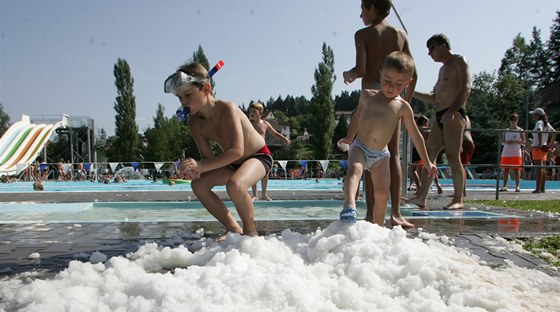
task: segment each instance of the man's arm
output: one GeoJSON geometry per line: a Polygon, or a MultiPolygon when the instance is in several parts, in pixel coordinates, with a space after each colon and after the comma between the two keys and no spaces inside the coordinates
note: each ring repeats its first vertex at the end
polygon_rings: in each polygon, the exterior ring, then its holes
{"type": "Polygon", "coordinates": [[[264,120],[262,121],[266,123],[266,131],[269,132],[274,136],[281,140],[287,145],[291,145],[291,140],[280,133],[275,129],[274,129],[270,123],[264,120]]]}
{"type": "Polygon", "coordinates": [[[346,84],[352,83],[356,79],[363,77],[366,70],[366,46],[365,41],[360,34],[360,31],[355,33],[356,62],[356,66],[347,71],[343,72],[343,77],[346,84]]]}
{"type": "Polygon", "coordinates": [[[416,91],[413,92],[413,97],[425,103],[431,104],[435,104],[435,94],[433,93],[424,93],[416,91]]]}
{"type": "Polygon", "coordinates": [[[455,113],[460,108],[466,105],[467,99],[470,93],[471,86],[470,83],[470,73],[468,64],[465,58],[457,55],[455,66],[456,66],[455,71],[456,71],[459,88],[457,95],[454,101],[450,106],[448,111],[451,113],[455,113]]]}

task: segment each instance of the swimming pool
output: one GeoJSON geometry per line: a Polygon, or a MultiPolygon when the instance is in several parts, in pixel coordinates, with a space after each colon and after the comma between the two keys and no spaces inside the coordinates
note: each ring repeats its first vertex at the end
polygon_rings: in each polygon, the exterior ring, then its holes
{"type": "MultiPolygon", "coordinates": [[[[166,191],[191,190],[190,184],[177,184],[172,186],[164,184],[160,181],[154,183],[150,180],[130,180],[123,183],[115,183],[105,184],[96,182],[82,181],[66,181],[62,182],[54,181],[48,181],[44,182],[44,192],[124,192],[147,191],[166,191]]],[[[268,186],[268,190],[299,190],[330,191],[342,189],[342,180],[334,179],[322,179],[317,182],[311,178],[307,180],[270,180],[268,186]]],[[[32,182],[17,182],[13,183],[0,183],[0,193],[16,193],[33,192],[32,182]]],[[[470,179],[467,182],[467,189],[483,191],[495,191],[496,180],[470,179]]],[[[531,180],[521,181],[521,189],[530,190],[535,188],[535,181],[531,180]]],[[[452,180],[448,179],[439,179],[444,190],[452,190],[452,180]]],[[[560,181],[547,181],[547,189],[554,190],[560,190],[560,181]]],[[[215,187],[215,190],[225,190],[225,186],[215,187]]],[[[260,182],[257,189],[261,189],[260,182]]]]}
{"type": "MultiPolygon", "coordinates": [[[[129,180],[122,183],[113,183],[107,184],[95,182],[83,181],[47,181],[43,183],[45,192],[123,192],[146,191],[176,191],[185,190],[192,191],[190,184],[176,184],[172,186],[165,184],[160,181],[154,182],[150,180],[129,180]]],[[[308,180],[270,180],[268,186],[268,190],[341,190],[342,186],[342,180],[332,179],[321,179],[318,183],[314,180],[310,179],[308,180]]],[[[0,183],[0,193],[29,192],[33,191],[33,182],[17,182],[13,183],[0,183]]],[[[216,186],[214,190],[225,190],[225,186],[216,186]]],[[[261,184],[259,183],[257,188],[261,189],[261,184]]]]}
{"type": "MultiPolygon", "coordinates": [[[[190,202],[100,202],[78,203],[0,203],[0,223],[82,223],[105,222],[160,222],[183,221],[216,221],[198,201],[190,202]]],[[[336,220],[344,201],[338,200],[277,200],[272,202],[260,201],[255,202],[255,221],[292,220],[336,220]]],[[[516,217],[487,211],[473,210],[449,211],[424,211],[416,209],[402,209],[403,215],[409,219],[427,218],[436,219],[444,218],[449,219],[461,218],[478,219],[492,219],[508,217],[516,217]]],[[[360,219],[365,216],[366,207],[364,201],[358,201],[357,205],[360,219]]],[[[239,219],[234,207],[230,201],[225,202],[235,218],[239,219]]]]}

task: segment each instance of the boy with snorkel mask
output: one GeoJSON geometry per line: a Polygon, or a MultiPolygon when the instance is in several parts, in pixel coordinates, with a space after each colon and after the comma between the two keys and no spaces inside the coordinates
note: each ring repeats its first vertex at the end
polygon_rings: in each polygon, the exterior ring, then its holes
{"type": "Polygon", "coordinates": [[[224,225],[227,231],[252,236],[258,235],[254,220],[254,208],[252,199],[247,191],[249,187],[255,184],[265,176],[270,171],[273,161],[271,154],[262,136],[257,132],[244,112],[233,102],[214,98],[209,74],[203,66],[197,63],[188,63],[183,65],[165,81],[164,92],[176,94],[185,112],[184,116],[188,116],[188,124],[191,133],[197,145],[201,159],[197,160],[189,157],[182,161],[179,168],[180,178],[192,179],[191,186],[194,193],[208,211],[219,221],[224,225]],[[221,199],[212,190],[213,186],[225,185],[228,194],[235,207],[242,222],[242,226],[235,220],[221,199]],[[211,141],[220,145],[222,152],[214,155],[211,145],[211,141]]]}

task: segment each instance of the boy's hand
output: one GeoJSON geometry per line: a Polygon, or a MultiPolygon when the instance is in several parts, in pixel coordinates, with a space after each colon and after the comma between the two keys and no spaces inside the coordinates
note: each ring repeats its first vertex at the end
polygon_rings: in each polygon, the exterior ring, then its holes
{"type": "Polygon", "coordinates": [[[340,139],[337,143],[337,147],[338,147],[340,151],[345,152],[347,152],[348,151],[350,147],[349,145],[351,142],[351,140],[350,140],[345,137],[345,138],[340,139]]]}
{"type": "Polygon", "coordinates": [[[429,164],[430,173],[430,177],[433,177],[434,178],[438,176],[438,171],[436,166],[431,162],[429,164]]]}
{"type": "Polygon", "coordinates": [[[343,76],[344,82],[345,84],[349,84],[353,82],[355,79],[353,76],[352,78],[349,71],[345,71],[344,73],[343,71],[343,76]]]}
{"type": "Polygon", "coordinates": [[[202,173],[202,165],[198,162],[192,158],[188,158],[184,160],[183,160],[180,165],[179,170],[181,177],[184,177],[188,179],[194,179],[199,178],[201,173],[202,173]]]}

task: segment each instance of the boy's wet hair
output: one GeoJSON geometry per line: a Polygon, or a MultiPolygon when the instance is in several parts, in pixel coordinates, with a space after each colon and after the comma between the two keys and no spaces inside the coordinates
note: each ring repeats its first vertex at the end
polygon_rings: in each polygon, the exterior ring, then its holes
{"type": "MultiPolygon", "coordinates": [[[[194,62],[190,62],[182,65],[178,68],[177,72],[182,72],[193,77],[203,79],[210,79],[208,75],[208,72],[206,68],[202,65],[198,63],[194,62]]],[[[201,88],[203,84],[198,82],[193,82],[192,84],[197,86],[197,87],[201,88]]]]}
{"type": "Polygon", "coordinates": [[[448,38],[446,35],[442,34],[435,34],[427,40],[427,47],[429,47],[433,45],[440,45],[445,44],[449,50],[450,49],[451,49],[450,43],[448,38]]]}
{"type": "Polygon", "coordinates": [[[386,56],[381,69],[392,68],[398,71],[399,73],[403,73],[410,77],[412,77],[415,71],[415,65],[414,61],[410,56],[410,55],[404,52],[400,51],[395,51],[386,56]]]}
{"type": "Polygon", "coordinates": [[[363,5],[367,8],[369,8],[373,5],[378,13],[380,17],[385,18],[389,15],[391,7],[392,7],[392,0],[362,0],[363,5]]]}
{"type": "Polygon", "coordinates": [[[254,109],[260,111],[261,113],[264,112],[264,107],[262,103],[258,102],[254,102],[249,105],[249,109],[253,108],[254,109]]]}

